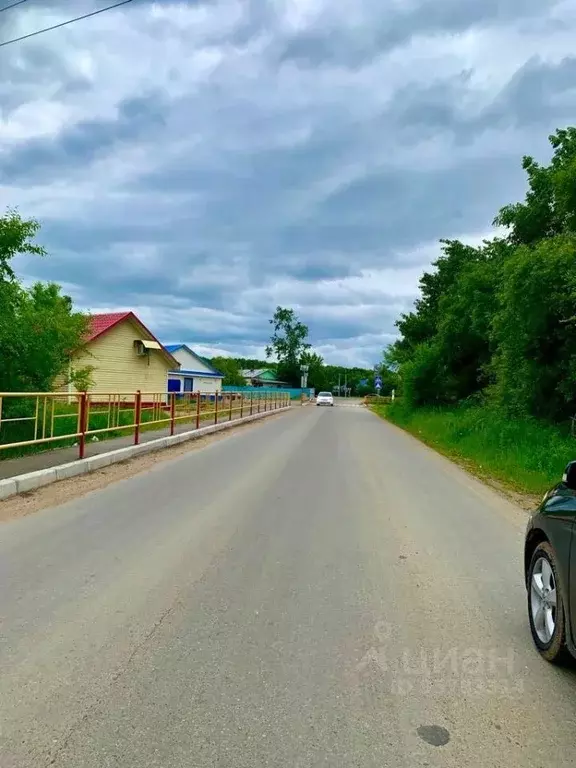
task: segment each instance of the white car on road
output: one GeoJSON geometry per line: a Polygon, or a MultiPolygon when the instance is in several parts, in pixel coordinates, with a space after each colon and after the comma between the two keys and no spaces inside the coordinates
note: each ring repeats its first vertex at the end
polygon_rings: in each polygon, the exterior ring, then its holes
{"type": "Polygon", "coordinates": [[[317,396],[316,401],[316,405],[319,406],[323,405],[334,406],[334,402],[333,395],[329,392],[320,392],[317,396]]]}

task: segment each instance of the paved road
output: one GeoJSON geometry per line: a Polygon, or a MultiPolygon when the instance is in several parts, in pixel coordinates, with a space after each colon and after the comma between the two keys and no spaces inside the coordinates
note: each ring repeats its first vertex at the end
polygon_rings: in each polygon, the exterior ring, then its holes
{"type": "Polygon", "coordinates": [[[569,766],[576,761],[576,676],[571,670],[557,670],[540,661],[528,638],[520,564],[524,514],[406,435],[361,408],[303,408],[70,503],[0,527],[0,663],[0,767],[55,766],[59,768],[260,768],[467,766],[569,766]]]}

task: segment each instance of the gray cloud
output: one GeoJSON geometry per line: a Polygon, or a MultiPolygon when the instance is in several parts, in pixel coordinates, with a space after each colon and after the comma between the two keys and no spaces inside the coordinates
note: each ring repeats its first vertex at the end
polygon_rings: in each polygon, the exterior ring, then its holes
{"type": "MultiPolygon", "coordinates": [[[[546,158],[546,135],[572,118],[575,106],[573,40],[576,22],[569,3],[496,1],[428,0],[410,5],[364,1],[267,3],[217,0],[203,3],[142,3],[0,50],[0,206],[18,204],[23,214],[38,216],[50,258],[19,261],[25,278],[61,281],[81,306],[93,310],[133,307],[165,339],[236,352],[262,350],[269,333],[268,319],[278,303],[292,305],[309,325],[314,343],[331,361],[372,364],[394,334],[394,319],[414,301],[419,274],[437,254],[438,237],[482,237],[500,206],[523,195],[524,182],[519,159],[526,152],[546,158]]],[[[21,29],[36,21],[24,7],[11,23],[21,29]]],[[[64,12],[61,3],[42,7],[51,18],[64,12]]]]}
{"type": "MultiPolygon", "coordinates": [[[[351,14],[362,21],[351,29],[345,27],[345,13],[341,15],[336,24],[321,23],[305,32],[291,36],[286,40],[279,42],[277,51],[280,61],[296,61],[299,65],[315,68],[326,64],[356,68],[391,49],[402,45],[418,36],[462,33],[474,27],[498,24],[517,23],[519,19],[527,19],[542,16],[542,3],[538,0],[525,0],[520,6],[516,0],[486,0],[479,2],[472,0],[424,0],[410,5],[379,0],[364,0],[354,4],[356,9],[352,13],[352,4],[347,5],[351,14]]],[[[547,3],[549,7],[560,3],[547,3]]]]}

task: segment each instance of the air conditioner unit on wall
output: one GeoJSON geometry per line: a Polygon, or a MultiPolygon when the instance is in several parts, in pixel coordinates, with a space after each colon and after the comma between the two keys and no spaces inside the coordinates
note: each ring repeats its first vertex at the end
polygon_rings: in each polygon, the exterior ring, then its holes
{"type": "Polygon", "coordinates": [[[134,343],[137,356],[141,357],[145,357],[149,355],[149,351],[142,342],[138,340],[134,342],[134,343]]]}

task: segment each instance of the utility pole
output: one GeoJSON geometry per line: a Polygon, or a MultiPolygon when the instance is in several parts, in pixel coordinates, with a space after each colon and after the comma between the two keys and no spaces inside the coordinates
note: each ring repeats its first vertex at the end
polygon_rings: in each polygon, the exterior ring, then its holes
{"type": "Polygon", "coordinates": [[[345,380],[344,385],[345,392],[344,394],[346,398],[348,396],[347,383],[347,372],[345,372],[345,380]]]}
{"type": "Polygon", "coordinates": [[[341,375],[339,372],[338,385],[338,396],[342,395],[341,394],[341,375]]]}

